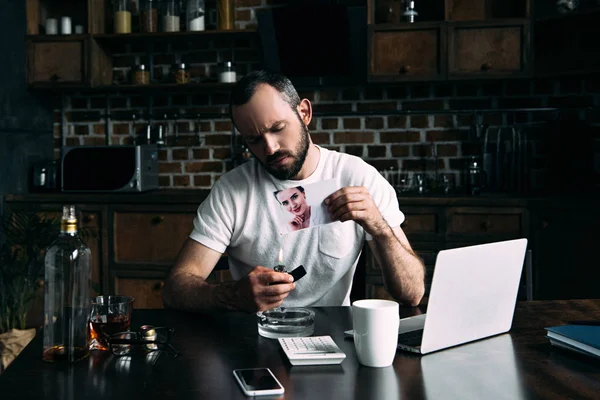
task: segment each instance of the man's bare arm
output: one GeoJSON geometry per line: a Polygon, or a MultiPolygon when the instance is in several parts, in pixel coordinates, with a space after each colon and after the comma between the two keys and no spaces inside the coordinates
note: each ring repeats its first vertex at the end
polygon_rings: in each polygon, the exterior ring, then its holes
{"type": "Polygon", "coordinates": [[[389,230],[386,229],[381,235],[374,237],[374,239],[368,242],[377,262],[381,268],[385,287],[390,294],[401,302],[414,306],[418,304],[422,298],[424,293],[424,276],[425,270],[422,262],[412,249],[407,238],[400,227],[392,228],[388,226],[389,230]]]}
{"type": "Polygon", "coordinates": [[[406,237],[401,228],[391,228],[382,216],[374,202],[368,190],[364,187],[345,187],[336,191],[325,199],[332,220],[346,221],[353,220],[361,225],[374,239],[369,243],[378,263],[381,267],[386,288],[393,297],[406,304],[417,305],[421,300],[424,293],[424,267],[422,262],[413,251],[406,237]]]}
{"type": "Polygon", "coordinates": [[[191,239],[187,239],[179,253],[178,257],[167,278],[163,295],[164,306],[190,311],[225,310],[239,310],[251,312],[269,309],[279,306],[287,295],[295,286],[288,274],[275,272],[270,269],[259,266],[253,269],[246,277],[234,283],[218,284],[211,284],[206,281],[222,254],[207,247],[191,239]],[[280,283],[275,285],[271,283],[280,283]]]}

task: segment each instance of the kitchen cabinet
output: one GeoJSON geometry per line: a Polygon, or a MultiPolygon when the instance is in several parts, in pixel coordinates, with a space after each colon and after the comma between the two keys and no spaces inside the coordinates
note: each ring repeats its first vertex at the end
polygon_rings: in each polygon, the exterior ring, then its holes
{"type": "MultiPolygon", "coordinates": [[[[434,270],[436,257],[440,250],[509,239],[528,237],[531,254],[533,278],[527,280],[523,271],[522,285],[532,285],[534,299],[587,298],[600,296],[599,286],[600,272],[593,256],[595,248],[600,241],[600,214],[593,200],[585,201],[549,198],[511,198],[502,196],[444,197],[410,197],[399,197],[400,206],[406,217],[403,228],[415,252],[423,259],[426,269],[426,303],[434,270]]],[[[158,190],[153,192],[134,194],[66,194],[56,193],[6,196],[7,209],[31,210],[59,216],[62,204],[75,204],[81,212],[80,225],[87,234],[84,239],[92,251],[94,281],[98,282],[102,294],[127,294],[136,297],[136,308],[162,307],[162,293],[165,278],[181,246],[191,231],[193,218],[197,207],[208,194],[207,190],[158,190]]],[[[361,297],[390,298],[383,285],[381,272],[366,244],[355,277],[356,295],[361,297]]],[[[232,281],[225,253],[207,280],[215,283],[232,281]]]]}
{"type": "Polygon", "coordinates": [[[176,210],[156,207],[140,213],[139,207],[134,208],[139,211],[131,211],[122,207],[115,207],[112,219],[113,223],[112,230],[114,263],[124,265],[142,265],[146,264],[170,266],[177,256],[180,246],[186,239],[193,228],[192,222],[195,215],[194,212],[183,213],[176,210]]]}
{"type": "Polygon", "coordinates": [[[392,25],[378,26],[369,26],[369,76],[371,81],[437,80],[445,77],[445,28],[439,24],[419,23],[417,27],[396,26],[392,25]]]}
{"type": "Polygon", "coordinates": [[[112,80],[112,63],[106,52],[94,41],[86,35],[70,35],[57,39],[45,37],[27,39],[27,83],[31,88],[66,86],[93,86],[110,84],[112,80]]]}
{"type": "Polygon", "coordinates": [[[534,30],[534,49],[535,71],[536,76],[543,76],[547,77],[571,74],[586,74],[600,72],[600,43],[597,39],[600,35],[600,6],[594,8],[584,9],[569,13],[549,16],[541,15],[536,16],[534,30]]]}
{"type": "Polygon", "coordinates": [[[395,15],[403,13],[396,9],[393,1],[383,0],[371,0],[369,4],[368,23],[369,62],[368,77],[369,82],[417,80],[476,79],[529,76],[531,72],[530,27],[530,2],[514,0],[505,1],[497,0],[478,1],[472,0],[446,0],[442,2],[427,1],[415,4],[419,15],[414,23],[407,23],[403,17],[395,15]]]}
{"type": "Polygon", "coordinates": [[[600,268],[597,261],[596,249],[600,240],[600,213],[597,208],[597,202],[592,199],[575,201],[569,199],[536,205],[532,214],[532,244],[534,248],[539,250],[533,252],[534,294],[536,299],[553,299],[598,298],[600,294],[600,268]]]}
{"type": "Polygon", "coordinates": [[[529,22],[521,20],[516,20],[512,22],[489,22],[484,25],[472,22],[448,23],[448,74],[450,78],[471,78],[482,79],[487,77],[518,76],[525,76],[530,73],[529,62],[529,22]]]}

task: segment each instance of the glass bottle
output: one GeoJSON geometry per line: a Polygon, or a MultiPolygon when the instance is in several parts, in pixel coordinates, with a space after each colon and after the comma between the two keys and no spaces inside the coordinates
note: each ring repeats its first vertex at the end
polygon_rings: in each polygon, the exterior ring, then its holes
{"type": "Polygon", "coordinates": [[[152,33],[157,32],[158,28],[158,19],[157,0],[145,0],[141,3],[140,18],[140,28],[141,32],[148,33],[152,33]]]}
{"type": "Polygon", "coordinates": [[[88,343],[88,322],[91,304],[91,252],[78,235],[78,224],[74,205],[64,205],[61,223],[61,231],[58,237],[46,251],[45,260],[44,304],[43,361],[60,361],[75,362],[89,355],[88,343]]]}
{"type": "Polygon", "coordinates": [[[234,0],[217,0],[217,22],[219,30],[230,30],[234,29],[234,0]]]}
{"type": "Polygon", "coordinates": [[[114,26],[114,32],[118,34],[124,34],[131,33],[131,25],[132,17],[131,10],[129,6],[129,0],[113,0],[114,26]]]}
{"type": "Polygon", "coordinates": [[[187,30],[190,31],[201,31],[205,30],[205,0],[187,0],[186,14],[187,30]]]}
{"type": "Polygon", "coordinates": [[[180,31],[180,4],[179,0],[165,0],[163,8],[162,21],[162,32],[176,32],[180,31]]]}

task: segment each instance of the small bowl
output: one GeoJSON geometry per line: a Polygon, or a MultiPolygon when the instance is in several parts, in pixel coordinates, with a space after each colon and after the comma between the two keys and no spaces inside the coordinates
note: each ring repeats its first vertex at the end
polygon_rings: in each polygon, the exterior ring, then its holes
{"type": "Polygon", "coordinates": [[[297,337],[304,337],[312,335],[314,331],[315,312],[305,308],[286,308],[282,307],[266,311],[257,313],[257,317],[258,331],[261,336],[268,338],[297,337]]]}

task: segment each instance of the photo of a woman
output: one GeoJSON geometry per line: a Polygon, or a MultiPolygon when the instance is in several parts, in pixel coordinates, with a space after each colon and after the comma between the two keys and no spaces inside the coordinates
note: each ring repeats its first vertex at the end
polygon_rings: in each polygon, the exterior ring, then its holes
{"type": "Polygon", "coordinates": [[[324,223],[329,222],[328,216],[324,214],[320,207],[314,207],[308,204],[305,189],[301,186],[294,187],[278,191],[274,193],[276,198],[279,203],[287,212],[291,214],[291,219],[287,221],[287,226],[290,231],[295,231],[318,225],[324,223]]]}

